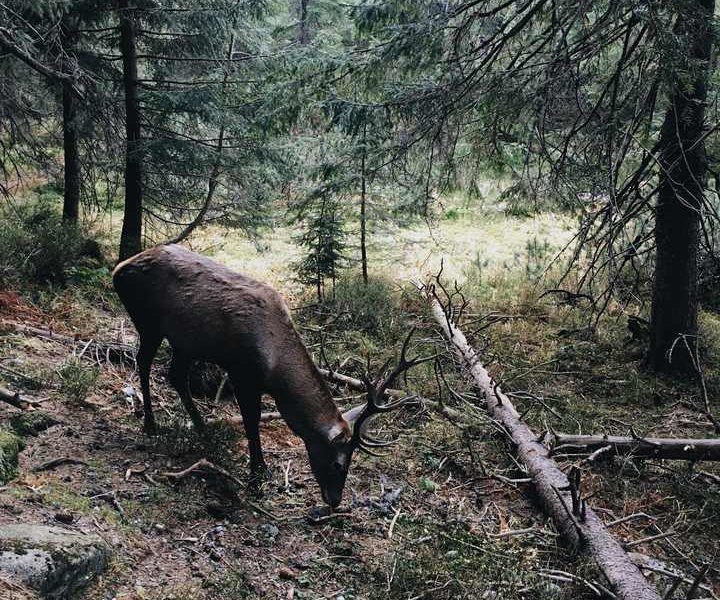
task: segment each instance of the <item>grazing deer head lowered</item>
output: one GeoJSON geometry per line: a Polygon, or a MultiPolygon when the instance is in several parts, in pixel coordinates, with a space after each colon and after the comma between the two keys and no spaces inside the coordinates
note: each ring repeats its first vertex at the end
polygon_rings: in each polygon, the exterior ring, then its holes
{"type": "Polygon", "coordinates": [[[117,265],[113,273],[113,283],[139,334],[138,366],[144,405],[144,430],[151,435],[155,430],[149,385],[151,364],[162,340],[167,338],[173,351],[169,377],[197,429],[202,430],[205,424],[191,398],[188,382],[189,367],[193,360],[215,363],[228,371],[242,415],[248,441],[252,481],[256,482],[267,474],[259,436],[261,394],[266,391],[275,399],[278,409],[292,431],[304,441],[313,473],[320,487],[323,499],[333,508],[340,504],[353,451],[362,449],[372,452],[372,448],[389,444],[368,436],[367,427],[372,417],[404,405],[405,399],[384,403],[384,393],[397,377],[425,359],[407,360],[406,354],[412,331],[403,345],[399,363],[387,377],[379,376],[372,382],[366,376],[367,403],[341,414],[333,400],[330,389],[318,370],[293,325],[286,305],[279,293],[269,286],[242,275],[177,245],[165,245],[146,250],[117,265]]]}

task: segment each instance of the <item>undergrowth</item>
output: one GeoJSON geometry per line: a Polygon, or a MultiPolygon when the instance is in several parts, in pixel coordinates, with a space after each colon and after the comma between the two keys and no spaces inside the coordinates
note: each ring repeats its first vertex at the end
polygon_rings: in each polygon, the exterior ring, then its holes
{"type": "Polygon", "coordinates": [[[75,402],[82,402],[94,389],[100,374],[100,369],[95,365],[90,365],[79,358],[71,356],[58,368],[57,372],[60,382],[60,391],[70,399],[75,402]]]}

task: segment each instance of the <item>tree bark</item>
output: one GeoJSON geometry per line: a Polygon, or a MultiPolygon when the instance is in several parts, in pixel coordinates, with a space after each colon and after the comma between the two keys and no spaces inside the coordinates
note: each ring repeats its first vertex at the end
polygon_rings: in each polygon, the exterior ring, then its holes
{"type": "Polygon", "coordinates": [[[0,400],[9,404],[19,409],[24,410],[28,407],[28,403],[23,400],[18,392],[12,392],[4,387],[0,386],[0,400]]]}
{"type": "MultiPolygon", "coordinates": [[[[63,80],[61,84],[62,88],[63,127],[64,175],[63,220],[69,223],[77,224],[79,217],[81,185],[81,168],[79,148],[78,98],[74,89],[73,80],[63,80]]],[[[75,46],[77,35],[75,31],[76,25],[73,20],[65,20],[61,25],[63,49],[65,55],[70,56],[75,46]]],[[[68,59],[64,59],[64,72],[70,75],[74,72],[75,64],[68,59]]]]}
{"type": "Polygon", "coordinates": [[[70,223],[77,223],[79,218],[81,179],[81,168],[79,152],[79,145],[77,105],[77,100],[74,93],[72,83],[65,81],[62,86],[63,122],[64,176],[63,220],[70,223]]]}
{"type": "Polygon", "coordinates": [[[632,562],[620,544],[610,534],[599,517],[582,499],[578,481],[571,485],[570,481],[548,454],[548,450],[538,441],[538,437],[524,422],[509,399],[492,379],[463,334],[445,313],[440,303],[430,289],[428,295],[432,313],[445,336],[450,342],[455,353],[472,377],[479,393],[485,399],[488,411],[492,417],[503,425],[516,448],[518,457],[526,467],[534,485],[537,496],[544,509],[552,518],[563,537],[573,548],[585,550],[605,575],[619,600],[660,600],[658,593],[632,562]]]}
{"type": "Polygon", "coordinates": [[[368,284],[368,264],[366,238],[366,148],[366,124],[363,127],[363,145],[361,159],[361,181],[360,226],[360,240],[361,260],[363,283],[368,284]]]}
{"type": "Polygon", "coordinates": [[[694,64],[691,82],[676,68],[671,85],[671,94],[660,137],[660,177],[655,222],[656,259],[651,317],[651,334],[647,360],[649,367],[661,372],[692,373],[697,371],[698,256],[701,212],[704,200],[706,160],[703,136],[705,105],[713,38],[711,26],[715,2],[711,0],[696,0],[693,15],[679,15],[674,32],[678,39],[688,39],[687,59],[694,64]]]}
{"type": "Polygon", "coordinates": [[[646,458],[669,459],[699,461],[715,461],[720,460],[720,439],[647,438],[597,435],[576,435],[556,433],[553,440],[553,453],[561,452],[565,450],[576,452],[586,452],[591,453],[609,447],[608,456],[623,455],[630,455],[637,458],[646,458]]]}
{"type": "Polygon", "coordinates": [[[299,23],[298,42],[302,45],[306,45],[309,40],[308,21],[307,23],[308,11],[308,6],[311,0],[299,0],[299,23]]]}
{"type": "Polygon", "coordinates": [[[140,113],[138,98],[136,37],[135,15],[127,0],[119,0],[120,16],[120,42],[123,66],[123,83],[125,95],[126,145],[125,191],[124,216],[120,242],[119,259],[123,260],[139,252],[142,248],[142,209],[143,205],[141,132],[140,113]]]}

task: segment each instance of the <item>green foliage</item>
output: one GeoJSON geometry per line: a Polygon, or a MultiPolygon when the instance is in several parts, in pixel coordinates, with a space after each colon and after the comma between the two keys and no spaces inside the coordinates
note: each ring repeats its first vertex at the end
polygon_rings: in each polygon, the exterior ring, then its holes
{"type": "Polygon", "coordinates": [[[111,270],[108,266],[104,265],[88,264],[75,264],[66,269],[67,282],[76,286],[89,289],[99,289],[107,286],[110,280],[111,270]]]}
{"type": "Polygon", "coordinates": [[[295,265],[298,275],[298,280],[307,285],[312,285],[316,290],[318,302],[322,302],[325,298],[326,280],[331,280],[335,293],[335,284],[339,270],[345,261],[344,251],[346,235],[337,202],[323,196],[305,209],[304,214],[305,231],[296,239],[305,253],[304,257],[295,265]]]}
{"type": "Polygon", "coordinates": [[[64,223],[55,210],[44,202],[19,208],[0,222],[0,254],[3,258],[0,268],[0,286],[6,286],[13,282],[23,281],[35,284],[65,284],[71,267],[79,261],[83,244],[83,235],[76,226],[64,223]]]}
{"type": "Polygon", "coordinates": [[[68,359],[58,368],[57,373],[61,384],[60,391],[70,399],[76,402],[82,402],[94,388],[100,373],[100,369],[96,366],[90,366],[78,358],[72,357],[68,359]]]}
{"type": "Polygon", "coordinates": [[[461,214],[459,209],[455,207],[445,210],[444,217],[445,219],[451,221],[456,221],[460,219],[461,214]]]}
{"type": "Polygon", "coordinates": [[[440,489],[440,485],[432,479],[425,477],[420,479],[419,485],[420,489],[426,492],[435,492],[440,489]]]}
{"type": "Polygon", "coordinates": [[[551,244],[545,239],[541,241],[536,237],[534,237],[526,243],[526,261],[525,270],[526,274],[529,279],[536,279],[542,275],[547,267],[548,263],[551,258],[551,244]]]}
{"type": "Polygon", "coordinates": [[[397,290],[391,280],[378,277],[371,277],[366,285],[359,273],[352,273],[341,278],[336,284],[334,307],[336,312],[342,316],[342,321],[354,329],[380,337],[391,335],[394,328],[400,325],[401,320],[397,290]]]}
{"type": "Polygon", "coordinates": [[[244,573],[236,569],[231,569],[222,576],[218,575],[208,579],[203,586],[212,592],[214,596],[225,598],[229,600],[243,600],[257,597],[257,593],[252,583],[244,573]]]}

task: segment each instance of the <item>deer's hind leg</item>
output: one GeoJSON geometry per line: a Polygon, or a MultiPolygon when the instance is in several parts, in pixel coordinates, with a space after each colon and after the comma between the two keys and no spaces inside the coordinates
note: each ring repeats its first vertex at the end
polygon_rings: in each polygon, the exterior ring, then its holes
{"type": "Polygon", "coordinates": [[[191,362],[189,358],[183,354],[173,349],[173,355],[169,375],[170,382],[175,388],[196,429],[200,432],[204,432],[205,428],[205,424],[203,419],[192,399],[189,384],[189,370],[191,362]]]}
{"type": "Polygon", "coordinates": [[[154,418],[151,399],[149,380],[152,363],[162,340],[162,335],[150,334],[140,335],[140,344],[136,359],[139,375],[143,400],[143,406],[144,420],[143,429],[148,435],[152,435],[156,433],[156,424],[154,418]]]}

